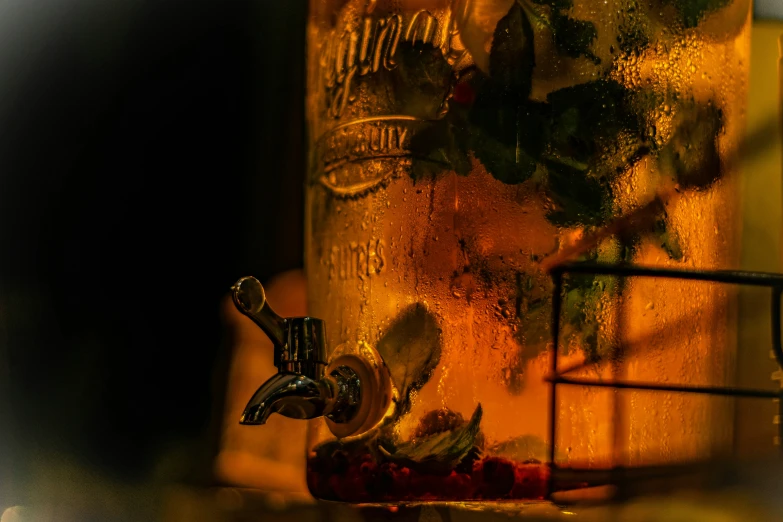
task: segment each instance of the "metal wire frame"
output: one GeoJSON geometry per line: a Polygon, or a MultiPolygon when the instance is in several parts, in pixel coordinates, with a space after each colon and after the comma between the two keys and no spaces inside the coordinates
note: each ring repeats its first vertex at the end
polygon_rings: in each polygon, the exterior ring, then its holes
{"type": "MultiPolygon", "coordinates": [[[[559,468],[555,460],[557,429],[557,385],[593,386],[606,388],[686,393],[748,398],[778,399],[778,413],[783,419],[783,389],[776,391],[720,386],[677,385],[637,382],[606,382],[593,379],[566,377],[574,368],[558,371],[559,336],[562,305],[563,276],[569,274],[585,274],[624,277],[646,277],[689,280],[771,288],[771,308],[772,352],[778,365],[783,369],[783,342],[781,338],[781,297],[783,293],[783,274],[742,271],[715,271],[670,269],[646,267],[627,264],[610,264],[587,262],[562,263],[550,270],[553,283],[551,333],[553,341],[550,375],[547,380],[551,383],[549,410],[549,464],[552,470],[549,486],[550,497],[554,490],[555,484],[554,477],[559,468]]],[[[603,484],[612,483],[612,478],[622,474],[627,469],[614,465],[611,469],[595,470],[574,468],[562,469],[572,475],[581,472],[603,475],[603,484]]],[[[622,410],[620,401],[615,400],[613,421],[616,428],[622,410]]],[[[779,435],[783,441],[783,423],[778,423],[779,435]]],[[[617,437],[613,442],[613,451],[617,451],[617,437]]],[[[640,471],[649,474],[649,469],[640,471]]]]}

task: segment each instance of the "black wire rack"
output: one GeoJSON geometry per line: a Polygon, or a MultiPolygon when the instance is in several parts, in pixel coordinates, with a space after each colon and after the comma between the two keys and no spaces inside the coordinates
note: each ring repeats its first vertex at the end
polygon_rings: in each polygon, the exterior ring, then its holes
{"type": "MultiPolygon", "coordinates": [[[[662,478],[669,480],[674,476],[686,474],[699,465],[703,471],[705,463],[682,463],[674,465],[629,468],[617,465],[602,469],[570,467],[559,467],[556,461],[557,443],[558,386],[574,386],[599,387],[617,390],[634,390],[696,394],[741,398],[778,399],[778,415],[783,419],[783,389],[776,391],[725,386],[688,385],[615,380],[611,381],[567,376],[584,365],[562,369],[558,369],[558,359],[564,276],[575,274],[614,276],[620,278],[639,277],[690,280],[745,286],[765,287],[770,289],[771,299],[771,312],[772,352],[779,367],[783,370],[783,346],[781,338],[781,297],[783,293],[783,274],[742,271],[718,271],[657,268],[626,264],[606,264],[590,262],[574,262],[557,265],[550,271],[554,286],[552,301],[551,335],[553,340],[550,375],[547,379],[551,386],[549,408],[549,463],[552,474],[549,483],[550,498],[554,492],[576,488],[603,485],[621,486],[626,482],[636,479],[662,478]]],[[[612,405],[613,411],[612,420],[615,430],[624,412],[623,402],[615,398],[612,405]]],[[[783,441],[783,423],[778,423],[778,435],[783,441]]],[[[617,452],[618,437],[614,437],[612,451],[617,452]]]]}

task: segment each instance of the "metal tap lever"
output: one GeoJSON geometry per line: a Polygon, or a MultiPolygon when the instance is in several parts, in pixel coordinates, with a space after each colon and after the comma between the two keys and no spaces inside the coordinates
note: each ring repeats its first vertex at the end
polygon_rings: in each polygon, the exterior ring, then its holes
{"type": "Polygon", "coordinates": [[[284,318],[275,313],[267,303],[263,287],[259,281],[252,277],[243,277],[233,287],[233,300],[238,309],[256,323],[272,341],[274,346],[274,363],[278,370],[285,373],[301,373],[313,379],[321,379],[326,363],[326,334],[324,322],[319,319],[308,317],[284,318]]]}
{"type": "Polygon", "coordinates": [[[252,277],[243,277],[232,288],[233,300],[239,311],[248,317],[263,330],[274,344],[274,363],[279,372],[261,386],[251,399],[242,415],[240,422],[244,424],[264,424],[273,412],[290,418],[309,419],[324,416],[337,423],[351,421],[361,399],[360,381],[355,372],[350,367],[338,366],[326,376],[326,332],[324,322],[320,319],[308,317],[284,318],[276,314],[267,303],[263,287],[259,281],[252,277]]]}
{"type": "Polygon", "coordinates": [[[284,345],[287,326],[286,320],[275,313],[268,304],[266,300],[264,288],[258,280],[252,277],[245,277],[238,280],[232,288],[232,294],[235,305],[241,312],[255,322],[269,337],[276,347],[284,345]]]}

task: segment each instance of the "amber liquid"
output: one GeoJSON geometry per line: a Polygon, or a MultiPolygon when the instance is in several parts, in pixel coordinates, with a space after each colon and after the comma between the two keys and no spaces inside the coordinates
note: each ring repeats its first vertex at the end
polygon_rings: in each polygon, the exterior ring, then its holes
{"type": "MultiPolygon", "coordinates": [[[[550,280],[540,269],[540,261],[582,236],[593,225],[552,222],[553,202],[533,176],[520,184],[503,180],[475,153],[469,154],[468,173],[445,169],[426,176],[411,175],[418,166],[411,144],[417,133],[458,105],[472,103],[472,93],[456,87],[465,71],[486,69],[489,57],[480,37],[512,6],[509,2],[436,1],[312,1],[308,37],[308,114],[310,127],[311,171],[308,178],[306,258],[310,314],[327,321],[331,347],[366,343],[379,348],[395,375],[400,375],[396,352],[416,361],[432,351],[435,362],[418,381],[393,383],[408,401],[390,421],[358,441],[337,441],[321,419],[310,423],[307,484],[317,498],[352,502],[451,501],[543,498],[548,490],[550,385],[545,380],[550,368],[550,280]],[[457,433],[481,405],[480,435],[454,450],[459,458],[422,458],[415,446],[441,434],[457,433]],[[422,420],[438,409],[458,414],[462,422],[421,433],[422,420]],[[465,8],[476,23],[465,25],[465,8]],[[400,458],[412,447],[415,458],[400,458]]],[[[628,89],[645,88],[671,101],[650,104],[644,115],[661,145],[671,138],[683,99],[720,108],[722,125],[713,138],[721,158],[735,147],[741,132],[748,59],[749,4],[737,0],[692,27],[663,24],[652,10],[641,21],[653,40],[640,51],[622,51],[617,39],[636,2],[614,0],[601,12],[591,11],[591,2],[577,2],[567,16],[592,22],[598,31],[591,48],[596,59],[555,57],[551,34],[533,24],[536,54],[530,98],[543,102],[552,91],[605,77],[628,89]]],[[[728,385],[733,351],[731,297],[726,288],[695,282],[666,282],[636,279],[622,282],[581,307],[603,343],[628,347],[621,357],[605,357],[573,374],[579,377],[693,384],[728,385]]],[[[710,458],[731,445],[731,406],[707,397],[572,387],[558,390],[556,460],[559,465],[598,468],[670,463],[710,458]],[[626,413],[615,423],[618,400],[626,413]]],[[[727,171],[707,188],[684,189],[680,203],[665,210],[667,233],[677,236],[679,255],[662,247],[661,236],[644,236],[635,245],[630,262],[682,268],[726,268],[735,266],[737,172],[727,171]]],[[[619,217],[654,197],[662,165],[653,153],[625,167],[613,178],[611,212],[619,217]]],[[[561,365],[576,364],[590,359],[586,335],[575,327],[563,337],[561,365]]],[[[618,262],[626,243],[614,237],[597,248],[598,260],[618,262]]]]}

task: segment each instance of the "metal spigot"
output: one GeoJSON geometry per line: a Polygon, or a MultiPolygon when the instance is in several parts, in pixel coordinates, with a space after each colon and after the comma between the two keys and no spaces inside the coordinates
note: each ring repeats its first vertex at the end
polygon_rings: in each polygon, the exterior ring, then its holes
{"type": "Polygon", "coordinates": [[[326,359],[327,347],[325,326],[322,320],[309,317],[283,318],[276,314],[267,303],[263,287],[259,281],[251,276],[239,280],[232,288],[233,300],[239,311],[255,322],[274,343],[274,363],[279,372],[258,389],[244,410],[239,422],[252,425],[264,424],[273,412],[294,419],[310,419],[323,416],[338,424],[350,422],[356,414],[361,400],[360,378],[349,366],[337,366],[326,375],[327,364],[326,359]]]}

